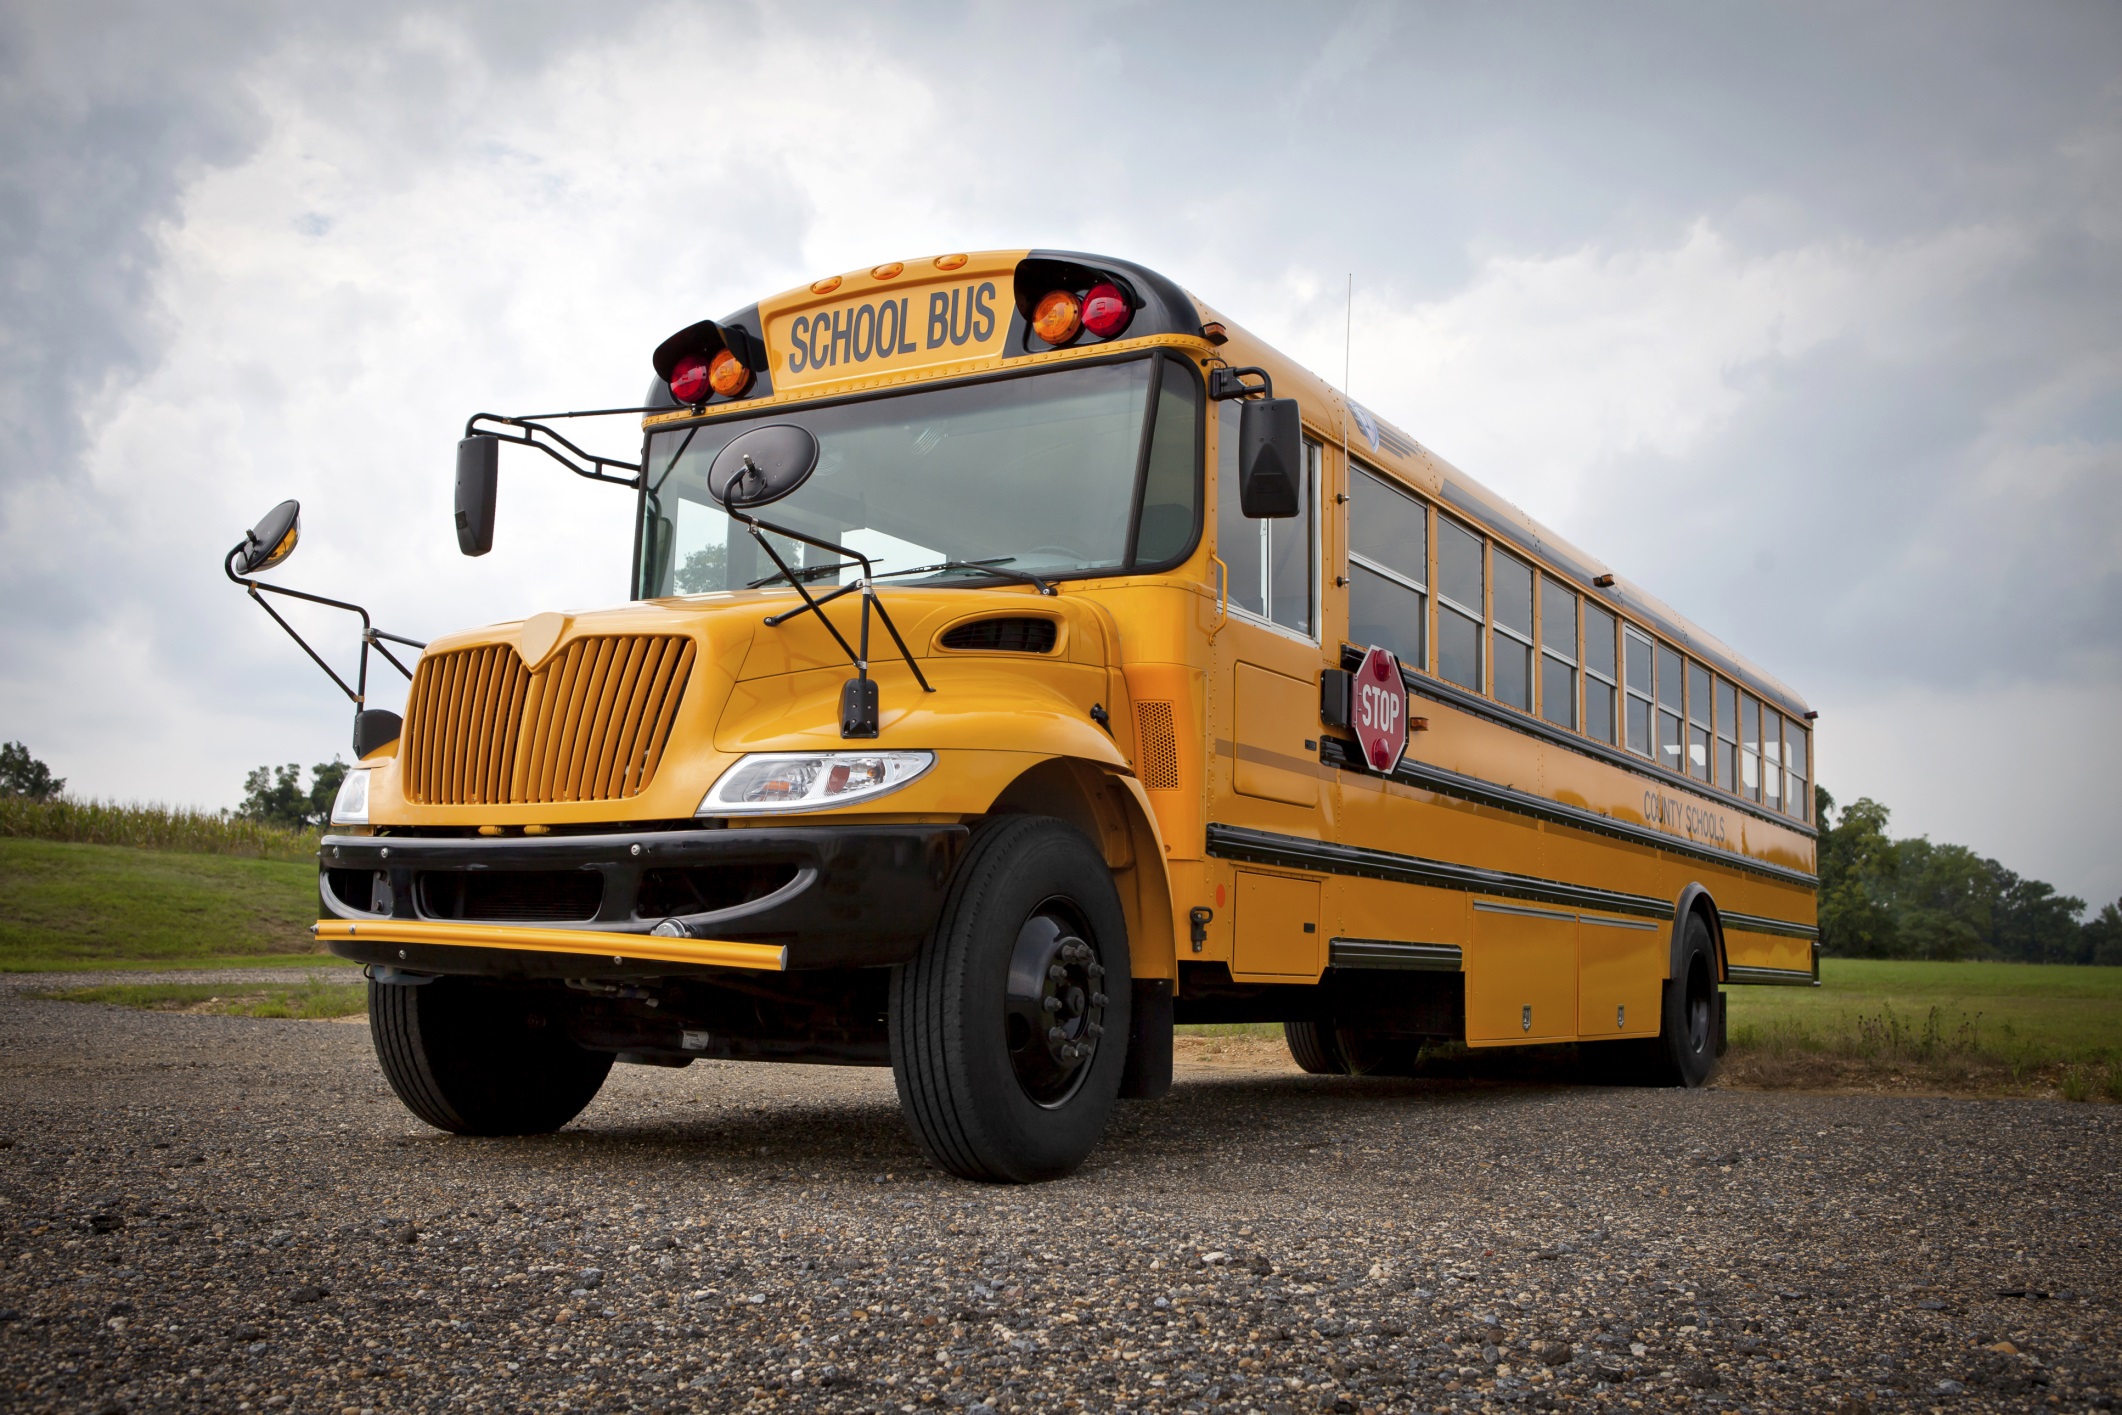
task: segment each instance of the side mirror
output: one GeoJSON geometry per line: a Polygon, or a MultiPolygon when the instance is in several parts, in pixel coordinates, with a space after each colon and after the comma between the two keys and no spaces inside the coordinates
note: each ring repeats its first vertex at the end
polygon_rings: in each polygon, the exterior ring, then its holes
{"type": "Polygon", "coordinates": [[[279,503],[248,532],[235,554],[235,568],[238,574],[249,576],[277,566],[291,555],[299,540],[299,503],[291,499],[279,503]]]}
{"type": "Polygon", "coordinates": [[[482,556],[490,551],[493,540],[500,440],[492,436],[474,435],[458,442],[455,493],[455,522],[460,551],[467,556],[482,556]]]}
{"type": "Polygon", "coordinates": [[[1290,398],[1258,398],[1241,403],[1238,443],[1241,511],[1247,519],[1281,519],[1299,516],[1301,508],[1303,441],[1298,401],[1290,398]]]}
{"type": "Polygon", "coordinates": [[[815,469],[820,456],[817,440],[806,428],[792,424],[773,424],[752,429],[733,438],[714,459],[708,474],[708,492],[729,509],[759,507],[783,499],[801,487],[815,469]]]}

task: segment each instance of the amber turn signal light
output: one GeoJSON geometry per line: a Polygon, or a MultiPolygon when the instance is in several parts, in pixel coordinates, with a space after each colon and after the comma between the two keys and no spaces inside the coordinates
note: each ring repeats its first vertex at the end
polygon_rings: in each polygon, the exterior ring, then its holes
{"type": "Polygon", "coordinates": [[[729,397],[739,396],[749,387],[752,380],[751,370],[728,350],[724,349],[715,354],[707,369],[707,381],[716,393],[729,397]]]}
{"type": "MultiPolygon", "coordinates": [[[[687,355],[676,364],[669,379],[669,387],[674,398],[682,404],[696,404],[706,400],[711,376],[709,360],[699,355],[687,355]]],[[[719,357],[729,357],[725,350],[719,357]]]]}
{"type": "Polygon", "coordinates": [[[1054,290],[1042,297],[1036,306],[1032,321],[1032,332],[1047,344],[1057,346],[1065,344],[1072,340],[1082,328],[1082,307],[1074,294],[1065,290],[1054,290]]]}

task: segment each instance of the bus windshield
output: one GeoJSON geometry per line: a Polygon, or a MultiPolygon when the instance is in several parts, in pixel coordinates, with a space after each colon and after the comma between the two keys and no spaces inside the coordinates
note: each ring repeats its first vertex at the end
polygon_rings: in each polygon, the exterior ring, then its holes
{"type": "MultiPolygon", "coordinates": [[[[656,433],[648,441],[638,598],[744,589],[777,574],[772,562],[709,495],[707,474],[716,454],[737,434],[768,422],[799,423],[815,434],[821,450],[816,472],[792,496],[757,511],[762,518],[869,555],[879,576],[955,562],[985,562],[1049,579],[1167,567],[1191,549],[1198,528],[1200,387],[1191,368],[1166,356],[1062,369],[808,408],[801,406],[656,433]],[[1147,438],[1143,421],[1153,399],[1157,413],[1147,438]]],[[[860,570],[819,549],[777,539],[775,549],[816,584],[851,579],[860,570]]],[[[992,585],[1001,581],[972,570],[934,570],[906,581],[992,585]]]]}

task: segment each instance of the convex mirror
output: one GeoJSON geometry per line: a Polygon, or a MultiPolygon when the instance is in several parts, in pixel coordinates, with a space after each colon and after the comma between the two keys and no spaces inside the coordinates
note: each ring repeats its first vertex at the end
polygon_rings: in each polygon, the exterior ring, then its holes
{"type": "Polygon", "coordinates": [[[489,552],[493,543],[500,440],[492,436],[474,435],[458,442],[454,518],[461,553],[467,556],[480,556],[489,552]]]}
{"type": "Polygon", "coordinates": [[[299,540],[299,502],[290,498],[276,505],[248,532],[236,553],[235,568],[240,575],[252,575],[279,565],[293,552],[299,540]]]}
{"type": "Polygon", "coordinates": [[[732,439],[715,458],[709,469],[708,490],[715,499],[731,509],[763,506],[784,498],[800,488],[815,469],[820,455],[817,440],[809,430],[795,424],[773,424],[749,430],[732,439]]]}
{"type": "Polygon", "coordinates": [[[1290,398],[1256,398],[1241,403],[1238,441],[1241,509],[1246,518],[1281,519],[1299,516],[1301,505],[1303,444],[1298,401],[1290,398]]]}

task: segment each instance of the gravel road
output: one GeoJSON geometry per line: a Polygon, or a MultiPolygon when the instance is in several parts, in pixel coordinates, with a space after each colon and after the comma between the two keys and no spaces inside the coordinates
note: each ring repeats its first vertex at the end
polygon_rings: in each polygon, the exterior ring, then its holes
{"type": "Polygon", "coordinates": [[[1037,1189],[981,1188],[927,1171],[900,1121],[887,1072],[702,1063],[681,1071],[624,1066],[576,1124],[547,1139],[467,1141],[427,1131],[387,1093],[362,1025],[151,1014],[25,999],[19,978],[0,988],[0,1408],[19,1411],[816,1410],[876,1411],[1645,1409],[1832,1410],[2106,1409],[2122,1389],[2117,1319],[2122,1108],[2055,1103],[1309,1078],[1258,1053],[1242,1064],[1187,1064],[1166,1100],[1129,1105],[1085,1171],[1037,1189]]]}

